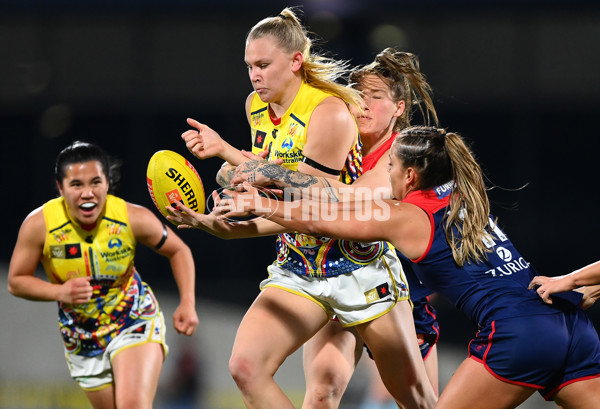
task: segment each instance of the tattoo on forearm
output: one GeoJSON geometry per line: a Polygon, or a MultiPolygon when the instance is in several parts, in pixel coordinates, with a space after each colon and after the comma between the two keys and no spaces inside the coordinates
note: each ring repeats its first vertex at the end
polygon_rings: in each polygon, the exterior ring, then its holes
{"type": "Polygon", "coordinates": [[[337,190],[332,186],[331,185],[327,179],[328,178],[318,178],[321,182],[322,186],[322,190],[323,192],[327,197],[330,202],[339,202],[339,198],[337,192],[337,190]]]}
{"type": "Polygon", "coordinates": [[[286,172],[290,172],[289,170],[281,166],[273,164],[265,164],[256,171],[261,174],[265,177],[271,180],[276,181],[282,182],[284,180],[286,172]]]}
{"type": "Polygon", "coordinates": [[[233,177],[235,169],[235,167],[231,166],[227,166],[222,168],[221,168],[217,174],[216,179],[217,183],[222,187],[227,187],[231,186],[231,181],[233,177]]]}
{"type": "Polygon", "coordinates": [[[318,179],[314,176],[305,174],[300,172],[288,170],[284,177],[284,182],[288,184],[293,188],[307,188],[312,186],[318,183],[318,179]]]}
{"type": "Polygon", "coordinates": [[[247,180],[251,183],[256,179],[256,174],[259,174],[271,181],[278,187],[292,189],[297,192],[290,197],[300,198],[301,190],[309,189],[307,198],[318,200],[326,199],[331,202],[338,202],[339,198],[337,190],[326,178],[313,176],[300,172],[291,170],[279,165],[269,163],[267,164],[259,162],[248,167],[244,172],[248,174],[247,180]],[[318,197],[312,197],[315,193],[318,197]],[[318,189],[314,192],[312,188],[318,189]]]}

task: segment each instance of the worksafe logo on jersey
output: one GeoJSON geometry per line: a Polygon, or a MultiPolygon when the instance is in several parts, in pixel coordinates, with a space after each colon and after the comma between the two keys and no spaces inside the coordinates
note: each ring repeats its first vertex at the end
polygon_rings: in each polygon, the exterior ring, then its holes
{"type": "Polygon", "coordinates": [[[385,283],[380,285],[375,288],[368,291],[364,293],[368,304],[384,298],[390,295],[390,293],[388,283],[385,283]]]}
{"type": "Polygon", "coordinates": [[[50,250],[51,258],[64,259],[68,259],[81,258],[82,254],[81,253],[81,248],[79,242],[74,244],[54,245],[50,245],[50,250]]]}
{"type": "Polygon", "coordinates": [[[281,147],[287,151],[290,151],[293,147],[293,142],[292,138],[288,136],[284,141],[281,146],[281,147]]]}
{"type": "Polygon", "coordinates": [[[110,249],[112,249],[116,247],[119,248],[122,246],[122,241],[118,238],[111,238],[108,243],[109,250],[110,249]]]}

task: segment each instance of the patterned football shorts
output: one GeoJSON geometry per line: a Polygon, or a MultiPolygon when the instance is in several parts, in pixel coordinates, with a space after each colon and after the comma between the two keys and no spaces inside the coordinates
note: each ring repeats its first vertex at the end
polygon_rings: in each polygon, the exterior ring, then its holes
{"type": "Polygon", "coordinates": [[[72,376],[82,389],[89,391],[100,390],[113,384],[112,360],[116,354],[130,347],[151,342],[160,344],[163,349],[165,358],[168,352],[168,347],[165,341],[165,335],[166,331],[163,314],[160,312],[151,320],[144,320],[124,330],[109,343],[104,353],[93,357],[82,356],[74,354],[66,353],[66,359],[72,376]]]}
{"type": "Polygon", "coordinates": [[[336,317],[345,328],[373,320],[383,315],[392,309],[397,302],[408,299],[408,289],[402,267],[394,251],[387,251],[384,255],[365,266],[348,273],[330,277],[314,277],[299,275],[282,268],[274,264],[268,267],[269,277],[261,282],[260,286],[261,290],[267,287],[275,287],[308,298],[321,306],[331,318],[336,317]]]}

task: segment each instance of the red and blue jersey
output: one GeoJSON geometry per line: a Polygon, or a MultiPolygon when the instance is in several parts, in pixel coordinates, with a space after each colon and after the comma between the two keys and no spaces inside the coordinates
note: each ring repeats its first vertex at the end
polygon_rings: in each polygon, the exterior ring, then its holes
{"type": "MultiPolygon", "coordinates": [[[[446,214],[453,185],[453,181],[430,190],[421,190],[409,193],[403,202],[414,204],[426,212],[431,222],[431,237],[429,246],[421,257],[412,261],[415,273],[421,282],[432,291],[440,293],[465,314],[477,325],[484,325],[492,320],[536,314],[551,314],[560,312],[560,302],[553,306],[544,303],[534,291],[527,288],[531,280],[537,274],[530,262],[520,254],[506,235],[490,215],[488,234],[484,240],[486,247],[490,250],[485,259],[479,262],[469,260],[461,267],[455,262],[445,231],[446,214]]],[[[582,299],[579,293],[570,292],[565,298],[576,304],[582,299]]]]}

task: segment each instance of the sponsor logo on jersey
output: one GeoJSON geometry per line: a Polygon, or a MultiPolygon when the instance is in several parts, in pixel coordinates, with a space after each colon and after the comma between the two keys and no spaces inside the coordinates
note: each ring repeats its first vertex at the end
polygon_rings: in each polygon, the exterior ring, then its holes
{"type": "Polygon", "coordinates": [[[122,241],[118,238],[111,238],[108,243],[109,250],[116,247],[119,248],[122,246],[122,241]]]}
{"type": "Polygon", "coordinates": [[[260,149],[262,149],[266,138],[266,132],[257,130],[256,133],[256,135],[254,141],[254,146],[260,149]]]}
{"type": "Polygon", "coordinates": [[[433,189],[439,200],[449,195],[452,191],[454,185],[454,181],[450,181],[442,185],[438,186],[433,189]]]}
{"type": "Polygon", "coordinates": [[[384,298],[390,295],[389,287],[388,283],[384,283],[364,293],[368,304],[384,298]]]}
{"type": "Polygon", "coordinates": [[[137,334],[141,334],[145,333],[146,329],[146,324],[144,324],[133,330],[132,333],[137,334]]]}
{"type": "Polygon", "coordinates": [[[123,225],[119,223],[110,223],[107,225],[108,233],[111,235],[116,235],[120,234],[121,230],[121,229],[123,225]]]}
{"type": "Polygon", "coordinates": [[[288,129],[288,134],[292,137],[294,137],[297,131],[299,126],[298,123],[292,122],[294,123],[291,123],[288,129]]]}
{"type": "Polygon", "coordinates": [[[390,295],[390,293],[388,283],[384,283],[376,287],[377,293],[379,297],[380,298],[384,298],[390,295]]]}
{"type": "Polygon", "coordinates": [[[79,242],[74,244],[54,245],[50,245],[50,250],[51,258],[68,259],[81,258],[82,254],[81,253],[81,248],[79,242]]]}
{"type": "Polygon", "coordinates": [[[252,123],[254,127],[256,127],[260,126],[262,122],[262,119],[265,115],[263,110],[260,111],[252,114],[252,123]]]}
{"type": "Polygon", "coordinates": [[[288,136],[281,145],[284,150],[289,151],[293,148],[293,142],[292,138],[288,136]]]}
{"type": "Polygon", "coordinates": [[[53,238],[59,243],[65,241],[69,239],[69,234],[71,231],[71,229],[63,229],[65,230],[60,230],[57,232],[51,233],[53,234],[53,238]]]}

